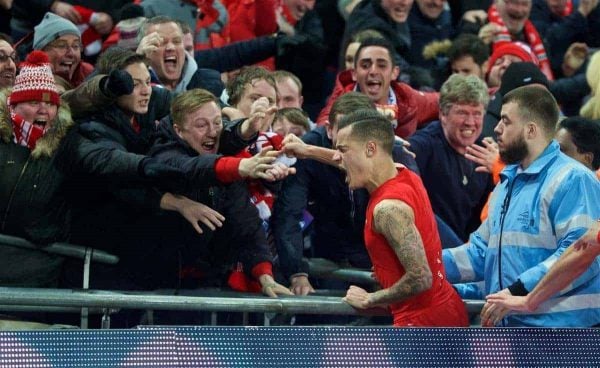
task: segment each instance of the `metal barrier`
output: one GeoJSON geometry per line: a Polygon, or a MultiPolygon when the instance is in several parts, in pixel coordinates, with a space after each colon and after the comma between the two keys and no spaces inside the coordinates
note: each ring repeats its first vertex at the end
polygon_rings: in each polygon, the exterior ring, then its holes
{"type": "Polygon", "coordinates": [[[343,268],[334,262],[323,258],[310,258],[305,260],[307,261],[309,266],[309,272],[312,277],[330,279],[336,279],[364,285],[377,285],[377,281],[372,276],[372,272],[368,270],[353,268],[343,268]]]}
{"type": "MultiPolygon", "coordinates": [[[[162,290],[139,292],[88,290],[91,261],[115,265],[119,258],[103,251],[65,243],[55,243],[41,247],[21,238],[0,234],[0,245],[12,246],[46,252],[62,256],[83,259],[84,263],[83,289],[60,289],[0,287],[0,310],[9,311],[81,312],[81,328],[87,328],[88,308],[93,308],[91,312],[104,314],[103,325],[108,328],[110,321],[110,316],[116,309],[167,310],[256,313],[346,315],[381,316],[390,315],[387,310],[380,308],[364,311],[355,309],[341,300],[344,291],[318,290],[314,295],[272,298],[260,295],[213,289],[178,290],[162,290]]],[[[310,259],[311,274],[323,278],[335,278],[362,284],[376,284],[369,271],[354,269],[345,269],[330,261],[323,259],[310,259]]],[[[480,313],[484,301],[466,300],[465,304],[470,314],[480,313]]]]}
{"type": "MultiPolygon", "coordinates": [[[[83,259],[83,276],[82,285],[83,289],[88,289],[90,276],[91,263],[95,262],[107,264],[115,264],[119,261],[118,257],[104,251],[87,247],[61,242],[57,242],[46,245],[37,245],[25,239],[0,233],[0,245],[14,247],[36,251],[40,251],[65,257],[83,259]]],[[[6,308],[3,310],[18,311],[30,311],[36,307],[47,312],[71,312],[72,308],[66,308],[61,310],[57,307],[53,307],[34,304],[33,306],[23,305],[18,307],[6,308]]],[[[79,308],[80,316],[80,324],[82,328],[87,328],[88,322],[88,317],[90,312],[86,307],[79,308]]],[[[105,314],[111,312],[107,311],[105,314]]]]}
{"type": "MultiPolygon", "coordinates": [[[[46,245],[37,245],[22,238],[1,234],[0,235],[0,244],[22,248],[40,251],[72,258],[85,259],[86,253],[92,248],[87,248],[83,246],[60,242],[53,243],[46,245]]],[[[117,264],[120,259],[116,256],[101,250],[94,249],[91,255],[91,261],[108,264],[117,264]]]]}
{"type": "MultiPolygon", "coordinates": [[[[341,300],[340,296],[281,296],[277,298],[271,298],[255,294],[200,289],[189,291],[203,296],[167,295],[167,291],[158,291],[161,295],[150,292],[122,292],[95,290],[81,290],[17,288],[0,287],[0,306],[39,306],[69,308],[79,307],[92,308],[98,308],[107,312],[113,309],[168,310],[191,311],[258,313],[305,314],[383,316],[390,315],[388,311],[380,308],[365,310],[357,310],[341,300]]],[[[484,301],[466,300],[465,304],[470,314],[480,313],[484,301]]]]}

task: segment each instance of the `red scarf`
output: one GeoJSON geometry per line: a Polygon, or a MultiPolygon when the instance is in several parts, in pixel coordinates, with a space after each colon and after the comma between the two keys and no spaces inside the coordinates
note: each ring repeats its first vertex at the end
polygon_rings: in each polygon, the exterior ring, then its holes
{"type": "MultiPolygon", "coordinates": [[[[523,31],[528,44],[530,45],[533,52],[539,60],[539,65],[540,69],[550,81],[554,80],[551,66],[546,54],[545,49],[540,36],[532,22],[530,20],[526,20],[523,31]]],[[[494,23],[501,26],[501,30],[495,37],[493,47],[494,49],[503,44],[508,43],[513,41],[511,36],[496,8],[495,4],[492,4],[488,11],[488,19],[490,23],[494,23]]]]}
{"type": "Polygon", "coordinates": [[[279,5],[279,10],[284,19],[287,23],[291,25],[292,29],[297,24],[298,20],[295,19],[292,14],[289,8],[282,2],[280,2],[279,5]]]}
{"type": "Polygon", "coordinates": [[[11,107],[9,103],[9,111],[11,116],[11,120],[13,125],[14,143],[19,145],[28,147],[30,150],[34,150],[37,140],[44,135],[47,129],[41,127],[30,122],[28,122],[21,116],[13,111],[12,105],[11,107]]]}

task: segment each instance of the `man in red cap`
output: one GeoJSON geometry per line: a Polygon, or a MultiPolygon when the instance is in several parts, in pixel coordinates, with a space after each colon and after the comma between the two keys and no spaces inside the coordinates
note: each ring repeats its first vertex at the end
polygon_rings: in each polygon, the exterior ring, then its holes
{"type": "Polygon", "coordinates": [[[511,43],[506,43],[495,49],[487,61],[486,80],[488,86],[495,93],[500,86],[502,76],[507,67],[514,62],[530,62],[539,66],[539,63],[529,46],[521,42],[509,42],[511,43]]]}

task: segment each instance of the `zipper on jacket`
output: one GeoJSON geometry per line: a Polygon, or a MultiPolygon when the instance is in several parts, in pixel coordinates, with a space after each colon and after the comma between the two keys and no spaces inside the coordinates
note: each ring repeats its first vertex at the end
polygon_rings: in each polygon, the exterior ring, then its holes
{"type": "Polygon", "coordinates": [[[3,218],[2,225],[0,229],[1,231],[5,231],[6,222],[10,211],[11,205],[20,183],[26,170],[31,159],[31,156],[28,156],[27,160],[24,165],[21,171],[9,198],[5,212],[3,218]]]}
{"type": "MultiPolygon", "coordinates": [[[[501,210],[500,225],[499,241],[498,248],[498,278],[500,289],[500,291],[504,289],[502,279],[502,238],[505,218],[509,207],[512,194],[512,189],[515,181],[514,177],[508,184],[508,190],[503,202],[501,210]]],[[[504,327],[504,319],[502,319],[501,323],[504,327]]]]}

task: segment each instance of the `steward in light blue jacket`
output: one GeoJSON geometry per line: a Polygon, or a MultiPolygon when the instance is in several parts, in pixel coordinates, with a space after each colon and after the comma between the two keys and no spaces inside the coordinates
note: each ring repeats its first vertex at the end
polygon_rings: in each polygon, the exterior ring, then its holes
{"type": "MultiPolygon", "coordinates": [[[[520,169],[518,164],[507,166],[501,174],[501,181],[494,190],[490,203],[489,218],[471,235],[468,243],[460,247],[443,250],[444,265],[450,282],[485,281],[484,295],[494,293],[507,288],[515,295],[523,295],[532,290],[571,243],[582,235],[588,227],[600,217],[600,183],[592,172],[579,163],[560,152],[558,142],[552,141],[539,157],[524,170],[520,169]]],[[[506,316],[502,322],[503,326],[586,327],[600,324],[600,258],[597,258],[587,271],[566,288],[543,304],[534,312],[527,314],[513,314],[506,316]]]]}

